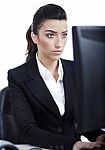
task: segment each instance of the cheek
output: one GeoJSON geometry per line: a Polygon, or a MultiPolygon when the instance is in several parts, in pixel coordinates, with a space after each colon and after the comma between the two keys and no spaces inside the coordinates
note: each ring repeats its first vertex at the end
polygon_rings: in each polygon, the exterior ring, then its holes
{"type": "Polygon", "coordinates": [[[64,42],[64,47],[67,41],[66,39],[64,42]]]}
{"type": "Polygon", "coordinates": [[[65,46],[65,45],[67,41],[68,40],[64,40],[62,44],[63,50],[65,46]]]}
{"type": "Polygon", "coordinates": [[[42,47],[48,49],[46,48],[51,48],[52,46],[52,42],[48,40],[44,39],[40,39],[39,41],[39,45],[42,47]]]}

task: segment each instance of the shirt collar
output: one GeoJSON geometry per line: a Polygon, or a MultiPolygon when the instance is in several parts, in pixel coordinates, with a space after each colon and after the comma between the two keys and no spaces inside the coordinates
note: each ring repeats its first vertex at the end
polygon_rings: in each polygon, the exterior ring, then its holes
{"type": "MultiPolygon", "coordinates": [[[[50,76],[51,78],[52,75],[47,68],[45,68],[38,58],[37,53],[36,55],[36,59],[39,71],[42,77],[46,79],[50,76]]],[[[60,58],[59,61],[58,72],[59,76],[58,81],[62,81],[63,79],[63,69],[62,64],[60,58]]]]}
{"type": "Polygon", "coordinates": [[[58,72],[59,76],[58,80],[62,81],[63,79],[63,69],[62,64],[60,59],[59,58],[59,63],[58,72]]]}

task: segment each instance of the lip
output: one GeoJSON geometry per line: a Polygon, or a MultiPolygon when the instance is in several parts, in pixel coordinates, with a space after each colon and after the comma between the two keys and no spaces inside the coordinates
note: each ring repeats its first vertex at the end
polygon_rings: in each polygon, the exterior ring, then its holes
{"type": "Polygon", "coordinates": [[[62,50],[55,50],[52,52],[57,53],[62,53],[62,50]]]}
{"type": "Polygon", "coordinates": [[[58,50],[52,51],[52,53],[56,55],[61,55],[62,53],[62,51],[58,50]]]}

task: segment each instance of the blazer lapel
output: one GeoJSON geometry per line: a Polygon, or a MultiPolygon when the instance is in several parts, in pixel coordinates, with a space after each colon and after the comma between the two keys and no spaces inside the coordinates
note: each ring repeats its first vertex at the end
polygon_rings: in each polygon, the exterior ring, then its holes
{"type": "Polygon", "coordinates": [[[58,116],[60,117],[60,113],[58,108],[53,98],[48,89],[41,76],[39,72],[37,64],[35,58],[33,59],[28,62],[27,63],[27,71],[28,77],[26,81],[25,82],[26,85],[31,93],[36,99],[37,100],[41,102],[39,103],[41,103],[48,109],[54,113],[58,116]]]}

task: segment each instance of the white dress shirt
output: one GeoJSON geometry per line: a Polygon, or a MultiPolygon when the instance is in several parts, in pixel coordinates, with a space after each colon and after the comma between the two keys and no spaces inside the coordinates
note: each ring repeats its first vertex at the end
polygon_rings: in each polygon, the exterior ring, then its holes
{"type": "Polygon", "coordinates": [[[38,67],[40,74],[42,77],[44,81],[52,96],[55,102],[58,107],[60,114],[63,115],[65,111],[65,98],[64,93],[63,78],[63,69],[62,64],[60,59],[59,62],[58,73],[59,77],[57,81],[56,81],[53,76],[48,69],[45,68],[40,61],[37,56],[37,55],[36,53],[36,58],[38,66],[38,67]]]}

